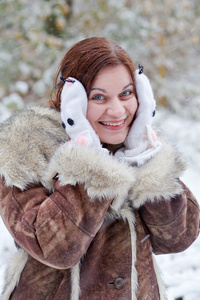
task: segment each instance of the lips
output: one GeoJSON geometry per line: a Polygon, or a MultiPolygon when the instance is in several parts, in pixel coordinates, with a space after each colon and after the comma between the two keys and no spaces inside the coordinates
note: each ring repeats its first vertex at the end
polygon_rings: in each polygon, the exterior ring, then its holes
{"type": "Polygon", "coordinates": [[[112,126],[116,127],[122,125],[125,121],[125,119],[124,119],[120,121],[116,121],[112,122],[111,121],[105,122],[101,122],[103,121],[99,122],[103,125],[108,126],[112,126]]]}
{"type": "Polygon", "coordinates": [[[116,121],[100,121],[99,124],[101,124],[102,127],[109,130],[121,130],[123,127],[124,129],[126,118],[125,119],[116,121]]]}

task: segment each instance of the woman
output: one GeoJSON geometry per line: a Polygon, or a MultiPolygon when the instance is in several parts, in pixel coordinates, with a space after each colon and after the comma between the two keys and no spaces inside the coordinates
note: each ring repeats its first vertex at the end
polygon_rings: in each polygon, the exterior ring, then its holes
{"type": "Polygon", "coordinates": [[[141,68],[135,72],[133,64],[126,52],[113,42],[103,38],[89,38],[74,45],[65,55],[60,65],[56,78],[56,93],[50,109],[38,107],[29,108],[15,115],[3,124],[0,131],[0,170],[1,174],[0,191],[0,211],[5,224],[15,240],[18,250],[8,265],[2,299],[20,300],[29,299],[35,300],[50,299],[58,300],[117,299],[159,300],[166,299],[164,287],[152,254],[174,253],[185,250],[197,237],[199,230],[199,210],[197,202],[187,187],[178,179],[184,169],[184,163],[179,154],[166,142],[158,140],[151,126],[155,105],[150,85],[141,68]]]}

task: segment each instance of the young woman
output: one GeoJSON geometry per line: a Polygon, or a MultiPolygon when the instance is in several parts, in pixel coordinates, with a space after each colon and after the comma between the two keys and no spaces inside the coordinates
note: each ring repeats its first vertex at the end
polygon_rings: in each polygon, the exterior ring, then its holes
{"type": "Polygon", "coordinates": [[[34,107],[26,109],[14,115],[0,127],[0,211],[5,224],[15,241],[18,250],[9,262],[6,273],[4,289],[0,299],[21,300],[92,300],[108,299],[119,300],[160,300],[167,299],[162,281],[153,255],[184,251],[197,238],[199,230],[199,208],[196,200],[190,191],[179,179],[185,167],[180,154],[170,145],[156,136],[151,127],[152,119],[155,113],[155,103],[149,81],[140,69],[135,71],[132,61],[125,51],[115,43],[104,38],[88,38],[74,45],[65,55],[61,62],[55,81],[55,99],[50,102],[51,108],[34,107]]]}

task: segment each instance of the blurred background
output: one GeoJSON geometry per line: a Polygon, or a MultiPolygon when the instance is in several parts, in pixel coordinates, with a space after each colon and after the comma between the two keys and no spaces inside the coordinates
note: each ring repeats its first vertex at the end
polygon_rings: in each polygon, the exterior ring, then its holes
{"type": "Polygon", "coordinates": [[[0,0],[0,94],[1,104],[13,111],[19,109],[25,104],[33,102],[46,105],[51,93],[53,76],[60,61],[65,51],[76,42],[89,36],[104,36],[114,40],[127,50],[134,62],[136,68],[140,62],[145,68],[145,73],[150,77],[158,104],[168,108],[175,112],[188,115],[189,111],[193,118],[199,118],[200,104],[200,90],[199,86],[200,76],[200,36],[199,32],[200,24],[200,7],[199,0],[156,0],[122,0],[118,1],[112,0],[35,0],[31,2],[27,0],[0,0]]]}
{"type": "MultiPolygon", "coordinates": [[[[192,190],[200,202],[200,86],[200,5],[199,0],[119,0],[36,0],[32,1],[24,0],[0,0],[0,122],[2,122],[13,113],[27,105],[33,104],[47,106],[53,86],[53,79],[58,65],[66,50],[76,42],[87,37],[96,36],[103,36],[114,40],[126,50],[132,58],[137,69],[139,63],[143,65],[145,73],[150,78],[157,103],[157,116],[154,122],[182,152],[188,161],[188,170],[183,178],[185,182],[192,190]]],[[[200,300],[200,243],[199,238],[187,251],[181,254],[158,257],[159,262],[168,291],[169,299],[200,300]]],[[[0,225],[1,232],[0,241],[0,268],[4,263],[6,254],[12,247],[12,240],[1,222],[0,225]]]]}

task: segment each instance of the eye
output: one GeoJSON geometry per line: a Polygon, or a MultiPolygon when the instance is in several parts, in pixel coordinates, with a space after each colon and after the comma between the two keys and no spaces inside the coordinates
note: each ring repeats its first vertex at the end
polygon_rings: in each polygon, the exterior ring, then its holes
{"type": "Polygon", "coordinates": [[[103,95],[98,94],[93,96],[92,97],[93,100],[101,101],[105,99],[103,95]]]}
{"type": "Polygon", "coordinates": [[[131,92],[129,91],[124,91],[121,95],[121,96],[125,96],[130,95],[131,92]]]}
{"type": "Polygon", "coordinates": [[[74,120],[70,118],[69,119],[68,117],[67,122],[70,126],[73,126],[74,124],[74,120]]]}
{"type": "Polygon", "coordinates": [[[130,98],[132,96],[133,92],[134,91],[128,90],[124,91],[124,92],[120,94],[120,97],[125,100],[130,98]]]}

